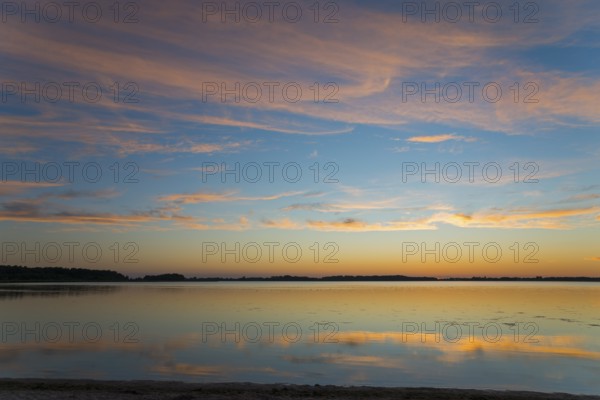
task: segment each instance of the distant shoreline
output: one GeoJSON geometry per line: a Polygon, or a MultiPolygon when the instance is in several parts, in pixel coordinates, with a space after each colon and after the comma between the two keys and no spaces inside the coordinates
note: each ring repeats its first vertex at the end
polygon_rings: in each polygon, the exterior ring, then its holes
{"type": "Polygon", "coordinates": [[[317,277],[284,275],[267,277],[240,277],[236,278],[220,277],[186,277],[181,274],[173,273],[154,275],[147,275],[141,278],[131,278],[115,271],[78,268],[48,267],[31,267],[0,265],[0,283],[60,283],[83,282],[97,283],[120,282],[409,282],[413,281],[450,282],[458,281],[527,282],[600,282],[600,277],[544,277],[540,276],[532,277],[472,277],[468,278],[460,277],[442,278],[421,276],[416,277],[401,275],[340,275],[317,277]]]}
{"type": "Polygon", "coordinates": [[[401,399],[426,400],[442,399],[451,400],[476,399],[483,400],[491,399],[500,400],[600,400],[600,396],[590,395],[576,395],[561,393],[547,393],[520,391],[420,388],[397,388],[358,386],[346,387],[338,386],[235,383],[208,383],[204,384],[167,381],[110,381],[47,379],[4,379],[0,380],[0,397],[7,400],[18,399],[64,399],[69,398],[85,400],[101,400],[105,399],[124,400],[134,399],[141,400],[167,399],[206,400],[214,400],[226,398],[231,400],[280,399],[355,399],[376,398],[382,400],[401,399]]]}

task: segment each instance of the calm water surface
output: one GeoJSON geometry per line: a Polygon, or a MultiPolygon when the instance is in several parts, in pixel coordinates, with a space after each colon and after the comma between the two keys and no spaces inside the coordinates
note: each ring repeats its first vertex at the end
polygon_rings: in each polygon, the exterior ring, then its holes
{"type": "Polygon", "coordinates": [[[2,377],[23,377],[178,380],[199,382],[238,381],[352,385],[417,386],[511,389],[600,394],[600,285],[588,283],[441,283],[437,282],[383,283],[310,283],[222,283],[71,285],[44,284],[0,286],[0,368],[2,377]]]}

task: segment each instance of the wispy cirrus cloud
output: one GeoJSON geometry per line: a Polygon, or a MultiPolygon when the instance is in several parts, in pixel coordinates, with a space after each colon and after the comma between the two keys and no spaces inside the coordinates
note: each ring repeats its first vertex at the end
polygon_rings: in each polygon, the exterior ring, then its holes
{"type": "Polygon", "coordinates": [[[392,231],[415,230],[433,230],[437,228],[433,225],[428,223],[429,222],[425,219],[410,221],[397,221],[370,223],[350,218],[338,221],[333,221],[311,220],[307,221],[307,226],[313,229],[323,231],[355,231],[359,232],[380,231],[392,231]]]}
{"type": "MultiPolygon", "coordinates": [[[[323,231],[354,232],[420,230],[438,230],[441,224],[445,224],[465,228],[527,229],[548,229],[553,230],[560,229],[565,230],[572,229],[582,224],[587,226],[591,222],[587,216],[600,212],[600,207],[589,207],[587,208],[557,209],[543,210],[527,209],[485,210],[472,213],[451,212],[437,212],[433,214],[410,218],[371,222],[354,218],[347,218],[330,221],[324,220],[308,220],[304,222],[296,222],[288,219],[276,220],[269,220],[267,225],[263,220],[263,224],[273,228],[290,229],[309,229],[323,231]],[[583,217],[583,221],[578,220],[583,217]]],[[[595,218],[600,221],[600,216],[595,218]]]]}
{"type": "MultiPolygon", "coordinates": [[[[99,109],[117,115],[130,111],[161,120],[169,131],[181,122],[296,134],[321,135],[352,132],[355,124],[399,125],[417,121],[471,126],[494,131],[521,133],[539,125],[564,124],[574,118],[584,124],[594,124],[598,121],[599,79],[579,73],[557,72],[497,59],[500,53],[489,49],[530,48],[534,46],[556,44],[567,46],[572,35],[593,27],[596,22],[589,10],[594,9],[594,3],[583,1],[574,5],[556,1],[544,2],[544,19],[538,24],[496,24],[492,30],[485,24],[424,24],[419,21],[405,22],[400,12],[385,12],[356,4],[345,4],[343,24],[317,24],[307,25],[258,23],[248,30],[241,24],[198,24],[202,14],[201,4],[174,7],[148,0],[144,8],[145,23],[130,30],[122,24],[101,25],[106,35],[99,39],[93,27],[79,26],[75,36],[71,26],[37,24],[24,31],[15,24],[5,24],[6,35],[12,40],[0,43],[0,52],[10,60],[8,79],[18,80],[23,68],[35,71],[35,65],[43,65],[65,78],[95,80],[109,86],[116,80],[127,82],[135,79],[144,95],[144,105],[116,104],[108,98],[93,106],[68,109],[71,114],[88,115],[99,109]],[[516,80],[535,81],[544,90],[538,103],[503,101],[493,105],[482,101],[466,104],[402,102],[402,82],[420,81],[423,76],[451,76],[462,76],[484,83],[497,80],[512,85],[516,80]],[[237,83],[273,81],[298,82],[307,94],[300,102],[270,101],[266,95],[256,102],[243,101],[224,104],[220,95],[205,100],[203,82],[217,82],[232,87],[237,83]],[[339,104],[314,103],[309,88],[317,78],[339,84],[339,104]],[[490,69],[473,72],[473,64],[492,65],[490,69]],[[76,68],[69,61],[72,54],[79,55],[76,68]],[[18,69],[12,59],[24,66],[18,69]],[[119,47],[113,45],[115,39],[119,39],[119,47]],[[203,112],[210,104],[211,112],[203,112]],[[195,105],[202,105],[201,114],[195,105]]],[[[41,132],[29,131],[33,137],[41,132]]]]}
{"type": "Polygon", "coordinates": [[[321,202],[317,203],[298,203],[287,206],[282,209],[284,211],[315,211],[325,213],[339,213],[355,211],[422,211],[426,210],[449,211],[454,208],[444,204],[435,204],[423,206],[410,206],[401,203],[405,198],[391,198],[385,200],[360,202],[352,203],[348,202],[326,203],[321,202]]]}
{"type": "Polygon", "coordinates": [[[199,192],[188,194],[174,194],[161,196],[157,199],[162,202],[172,202],[176,204],[190,204],[220,202],[251,201],[268,201],[277,200],[286,197],[291,197],[304,194],[304,192],[295,191],[293,192],[286,192],[263,196],[240,196],[235,192],[216,193],[212,192],[199,192]]]}
{"type": "Polygon", "coordinates": [[[341,220],[332,221],[314,220],[309,220],[305,222],[296,222],[284,217],[283,219],[267,220],[262,220],[262,226],[268,228],[273,228],[285,230],[298,230],[303,229],[330,232],[362,232],[416,230],[433,230],[437,228],[434,225],[428,224],[426,220],[402,221],[394,221],[370,223],[352,218],[348,218],[341,220]]]}
{"type": "Polygon", "coordinates": [[[177,226],[184,229],[204,231],[209,230],[236,231],[244,231],[250,229],[252,226],[248,218],[244,216],[241,216],[235,221],[228,222],[223,219],[214,219],[210,221],[203,219],[186,219],[175,221],[177,226]]]}
{"type": "Polygon", "coordinates": [[[268,228],[272,228],[286,230],[291,230],[304,229],[303,224],[293,221],[288,218],[281,219],[262,219],[262,226],[268,228]]]}
{"type": "Polygon", "coordinates": [[[217,143],[205,143],[197,142],[186,139],[173,144],[167,144],[147,141],[143,142],[139,140],[119,140],[116,144],[119,154],[123,156],[139,153],[157,153],[168,154],[172,153],[183,154],[206,154],[230,152],[237,151],[249,147],[254,142],[248,141],[217,143]]]}
{"type": "Polygon", "coordinates": [[[600,199],[600,193],[582,193],[580,194],[574,195],[560,201],[561,203],[580,202],[600,199]]]}
{"type": "Polygon", "coordinates": [[[571,229],[576,226],[572,221],[573,218],[584,217],[600,212],[600,207],[587,207],[585,208],[570,208],[541,210],[529,209],[525,208],[487,211],[482,211],[470,214],[456,213],[454,214],[442,213],[435,215],[431,218],[431,222],[442,222],[462,227],[483,228],[529,229],[541,228],[542,229],[571,229]]]}
{"type": "MultiPolygon", "coordinates": [[[[50,198],[67,199],[90,196],[91,193],[65,192],[28,199],[21,199],[4,202],[0,206],[0,221],[51,223],[71,225],[96,225],[124,227],[134,229],[144,227],[163,229],[158,224],[172,224],[186,229],[203,230],[247,230],[253,227],[248,218],[244,216],[235,221],[230,222],[219,218],[210,220],[181,214],[181,205],[213,202],[250,201],[269,201],[303,194],[298,192],[286,192],[269,196],[245,197],[232,193],[198,193],[187,195],[171,195],[158,199],[167,205],[144,211],[135,211],[125,214],[106,212],[91,212],[48,202],[50,198]]],[[[520,208],[484,210],[471,213],[451,212],[439,212],[439,209],[452,209],[448,206],[432,206],[430,207],[417,207],[419,212],[438,211],[432,214],[384,221],[368,221],[351,217],[327,221],[311,219],[301,222],[287,218],[277,219],[263,218],[259,227],[272,229],[293,230],[305,229],[310,230],[338,232],[360,232],[420,230],[436,230],[443,224],[466,228],[535,229],[569,229],[591,223],[584,218],[593,214],[596,221],[600,221],[600,207],[572,208],[541,210],[520,208]]],[[[117,195],[111,190],[98,194],[108,198],[117,195]]]]}
{"type": "Polygon", "coordinates": [[[0,196],[4,196],[18,194],[31,189],[33,189],[59,187],[65,185],[62,183],[36,182],[17,181],[11,180],[0,182],[0,196]]]}
{"type": "Polygon", "coordinates": [[[247,217],[243,216],[234,221],[228,221],[221,219],[209,219],[188,215],[183,215],[181,207],[170,205],[162,206],[147,210],[136,210],[126,213],[91,211],[48,202],[48,198],[58,198],[62,199],[85,196],[90,194],[66,193],[64,196],[60,194],[39,197],[31,199],[22,199],[5,202],[0,205],[0,221],[10,221],[20,223],[36,223],[71,226],[71,231],[97,231],[96,228],[108,228],[112,230],[153,230],[157,231],[179,229],[237,231],[249,229],[251,224],[247,217]]]}

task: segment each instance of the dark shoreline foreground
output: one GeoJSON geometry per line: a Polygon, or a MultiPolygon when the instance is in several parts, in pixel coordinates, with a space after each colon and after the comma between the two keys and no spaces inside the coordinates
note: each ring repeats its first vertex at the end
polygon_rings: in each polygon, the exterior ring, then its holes
{"type": "Polygon", "coordinates": [[[382,400],[442,400],[485,400],[489,399],[502,400],[556,400],[560,399],[583,400],[600,400],[600,396],[566,394],[562,393],[543,393],[520,391],[418,388],[389,388],[360,386],[354,387],[269,384],[233,383],[196,384],[192,383],[149,381],[110,381],[76,380],[20,379],[0,379],[0,398],[4,400],[80,399],[87,400],[128,400],[132,399],[147,400],[216,400],[295,399],[299,400],[312,399],[359,399],[376,398],[382,400]]]}

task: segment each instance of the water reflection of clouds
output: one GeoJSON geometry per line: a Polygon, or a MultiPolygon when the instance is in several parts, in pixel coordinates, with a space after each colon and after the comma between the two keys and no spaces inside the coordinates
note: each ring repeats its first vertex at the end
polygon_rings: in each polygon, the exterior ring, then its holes
{"type": "MultiPolygon", "coordinates": [[[[87,377],[96,375],[104,379],[145,379],[209,381],[235,381],[391,385],[517,388],[595,393],[600,389],[597,377],[600,372],[600,344],[598,340],[598,318],[592,306],[597,288],[579,288],[537,291],[536,303],[526,303],[523,298],[531,295],[529,291],[486,288],[486,294],[469,287],[452,293],[444,287],[356,287],[352,290],[294,288],[241,286],[182,285],[178,287],[140,284],[95,286],[77,285],[34,285],[29,294],[29,285],[22,286],[24,302],[5,308],[12,320],[22,320],[25,309],[30,313],[29,327],[38,319],[43,324],[51,320],[95,320],[108,329],[100,342],[94,343],[77,342],[39,343],[0,343],[0,361],[4,376],[21,377],[87,377]],[[430,333],[423,344],[420,332],[405,338],[399,326],[413,316],[431,329],[440,320],[489,322],[504,329],[505,334],[499,343],[487,342],[478,334],[471,343],[467,334],[455,344],[443,339],[438,343],[430,333]],[[236,343],[231,333],[224,342],[219,332],[204,338],[202,326],[209,322],[232,329],[238,321],[241,327],[272,321],[280,322],[272,339],[264,329],[262,338],[256,343],[242,339],[236,343]],[[140,327],[139,343],[115,343],[108,328],[115,321],[135,321],[140,327]],[[336,321],[333,314],[342,316],[337,321],[336,343],[316,342],[313,337],[315,321],[336,321]],[[516,343],[512,337],[516,322],[523,326],[524,321],[536,321],[539,325],[538,343],[523,343],[524,331],[516,343]],[[304,334],[299,342],[291,343],[281,335],[282,326],[294,320],[301,324],[304,334]],[[54,290],[86,295],[74,300],[67,297],[43,297],[54,290]],[[115,294],[100,299],[87,294],[115,294]]],[[[0,301],[3,289],[12,289],[10,285],[1,285],[0,301]]]]}
{"type": "Polygon", "coordinates": [[[282,358],[294,364],[338,364],[346,366],[374,367],[391,368],[397,369],[400,368],[406,368],[403,362],[395,357],[376,356],[368,355],[357,355],[338,353],[322,353],[315,356],[299,356],[287,355],[282,358]]]}
{"type": "Polygon", "coordinates": [[[269,362],[279,359],[290,365],[306,364],[325,365],[338,365],[346,367],[381,368],[409,370],[410,363],[416,360],[450,364],[458,364],[475,359],[496,359],[506,357],[521,357],[525,359],[546,357],[577,358],[600,360],[600,352],[587,348],[588,338],[581,336],[538,336],[539,343],[527,343],[502,340],[494,344],[476,336],[473,341],[465,340],[453,343],[442,340],[437,342],[434,334],[427,334],[422,342],[420,335],[409,340],[400,332],[347,331],[338,333],[339,344],[327,344],[305,341],[293,344],[280,340],[258,343],[246,343],[242,346],[234,342],[222,342],[217,336],[204,343],[199,333],[189,333],[148,343],[119,343],[106,338],[95,343],[78,342],[36,343],[0,343],[0,359],[6,371],[23,370],[22,361],[38,358],[67,358],[74,354],[86,358],[103,353],[109,358],[146,360],[142,363],[153,372],[163,376],[206,376],[235,378],[235,374],[250,370],[276,376],[295,376],[294,367],[289,371],[268,367],[269,362]],[[239,364],[239,360],[249,355],[261,361],[265,365],[244,366],[239,364]],[[195,364],[191,361],[207,361],[212,358],[213,362],[195,364]],[[219,364],[213,363],[218,358],[219,364]]]}

